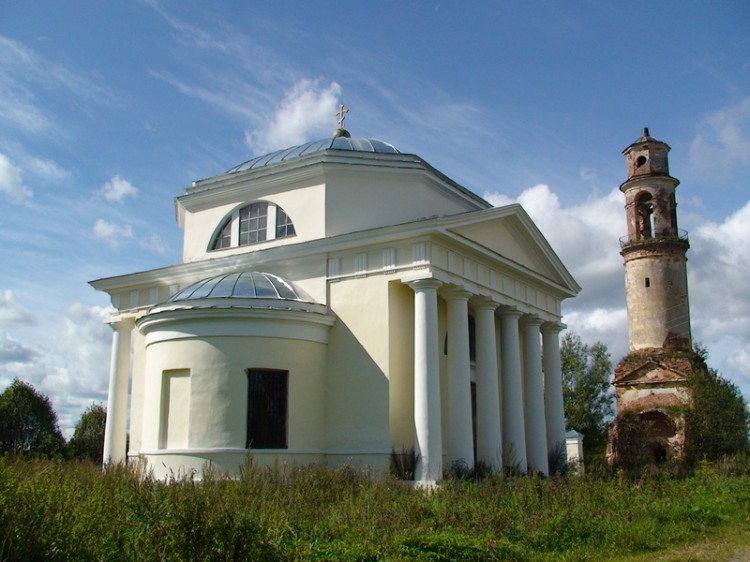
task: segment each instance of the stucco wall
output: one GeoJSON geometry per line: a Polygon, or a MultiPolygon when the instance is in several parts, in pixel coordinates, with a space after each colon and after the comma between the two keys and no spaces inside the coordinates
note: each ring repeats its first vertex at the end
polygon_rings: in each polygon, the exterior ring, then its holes
{"type": "Polygon", "coordinates": [[[204,337],[200,339],[185,339],[155,343],[148,347],[148,365],[146,375],[143,420],[143,449],[160,449],[159,435],[163,420],[162,394],[164,372],[184,368],[190,372],[190,407],[180,422],[187,426],[188,448],[244,448],[247,428],[247,377],[245,370],[249,368],[261,368],[289,370],[288,443],[290,448],[314,448],[323,446],[325,411],[325,344],[298,340],[287,340],[279,338],[204,337]]]}
{"type": "Polygon", "coordinates": [[[388,341],[389,327],[387,279],[384,275],[343,280],[329,285],[329,304],[337,319],[329,334],[329,342],[326,410],[327,444],[329,449],[353,448],[360,449],[389,449],[388,408],[388,341]]]}

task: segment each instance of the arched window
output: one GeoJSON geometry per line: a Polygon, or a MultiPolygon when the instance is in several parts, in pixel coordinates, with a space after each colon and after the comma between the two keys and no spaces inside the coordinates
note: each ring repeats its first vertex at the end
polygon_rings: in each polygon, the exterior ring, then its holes
{"type": "Polygon", "coordinates": [[[279,206],[273,203],[264,201],[258,201],[234,210],[225,218],[216,231],[209,247],[210,251],[246,245],[250,245],[267,241],[296,235],[294,224],[286,212],[279,206]]]}
{"type": "Polygon", "coordinates": [[[636,197],[637,239],[645,239],[653,237],[653,227],[652,223],[653,215],[653,203],[651,194],[647,192],[642,192],[636,197]]]}
{"type": "Polygon", "coordinates": [[[220,229],[218,234],[215,238],[212,246],[212,250],[216,250],[225,248],[229,248],[231,244],[231,229],[232,221],[230,216],[228,219],[226,219],[223,225],[220,229]]]}

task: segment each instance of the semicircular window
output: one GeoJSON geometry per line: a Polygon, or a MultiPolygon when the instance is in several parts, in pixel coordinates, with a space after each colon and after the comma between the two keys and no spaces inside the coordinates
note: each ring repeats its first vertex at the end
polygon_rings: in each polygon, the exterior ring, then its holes
{"type": "Polygon", "coordinates": [[[223,219],[216,231],[210,245],[209,250],[216,250],[254,244],[296,235],[294,224],[286,212],[279,206],[270,202],[258,201],[234,210],[231,214],[223,219]]]}

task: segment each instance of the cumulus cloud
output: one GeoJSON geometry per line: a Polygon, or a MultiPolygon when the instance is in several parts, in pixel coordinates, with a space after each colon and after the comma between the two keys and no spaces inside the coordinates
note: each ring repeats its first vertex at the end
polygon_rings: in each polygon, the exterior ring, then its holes
{"type": "Polygon", "coordinates": [[[0,194],[4,195],[12,203],[21,205],[29,202],[33,196],[32,192],[23,182],[21,169],[12,163],[8,157],[0,152],[0,194]]]}
{"type": "Polygon", "coordinates": [[[8,334],[4,334],[0,340],[0,364],[9,363],[29,363],[40,354],[33,349],[26,346],[12,337],[8,334]]]}
{"type": "Polygon", "coordinates": [[[499,193],[485,192],[482,197],[494,205],[499,206],[517,202],[521,204],[547,239],[555,251],[584,289],[576,301],[594,307],[611,308],[616,294],[622,295],[624,284],[618,240],[625,230],[625,220],[622,209],[622,196],[616,188],[604,196],[593,195],[580,204],[564,208],[559,198],[547,185],[540,184],[525,190],[515,200],[499,193]]]}
{"type": "Polygon", "coordinates": [[[95,237],[104,241],[112,248],[114,249],[118,247],[122,239],[127,238],[133,238],[132,226],[128,225],[121,226],[101,219],[97,219],[93,228],[93,233],[95,237]]]}
{"type": "Polygon", "coordinates": [[[564,303],[564,320],[570,330],[578,334],[586,342],[602,341],[607,345],[615,363],[627,353],[627,316],[625,307],[624,276],[618,241],[626,228],[621,193],[616,189],[603,196],[592,195],[582,203],[566,207],[548,185],[540,184],[525,190],[515,199],[501,193],[485,192],[482,196],[496,207],[518,202],[522,205],[581,287],[582,291],[577,297],[564,303]]]}
{"type": "Polygon", "coordinates": [[[690,284],[693,325],[700,329],[707,343],[723,337],[738,336],[750,341],[750,251],[750,245],[743,242],[750,238],[750,201],[720,223],[707,222],[691,232],[690,273],[690,284]]]}
{"type": "Polygon", "coordinates": [[[333,82],[326,86],[321,84],[319,80],[302,79],[289,90],[272,117],[256,130],[245,132],[246,143],[255,155],[303,143],[313,135],[320,135],[331,132],[335,127],[335,114],[341,91],[339,84],[333,82]]]}
{"type": "Polygon", "coordinates": [[[115,175],[100,188],[99,193],[107,200],[113,202],[121,203],[126,196],[135,197],[139,191],[132,183],[118,175],[115,175]]]}
{"type": "Polygon", "coordinates": [[[17,298],[13,291],[7,289],[0,292],[0,329],[8,329],[13,326],[34,324],[35,320],[32,314],[18,302],[17,298]]]}
{"type": "Polygon", "coordinates": [[[49,396],[58,415],[61,428],[69,437],[83,410],[93,402],[105,402],[107,394],[112,331],[105,322],[109,313],[107,308],[72,303],[62,316],[49,321],[48,329],[35,335],[44,338],[28,344],[21,344],[7,337],[0,344],[0,390],[17,377],[33,385],[41,392],[49,396]]]}
{"type": "Polygon", "coordinates": [[[715,170],[717,166],[726,171],[732,166],[737,164],[744,165],[750,164],[750,96],[738,102],[723,108],[709,115],[703,119],[699,133],[693,139],[690,151],[691,164],[698,169],[715,170]]]}

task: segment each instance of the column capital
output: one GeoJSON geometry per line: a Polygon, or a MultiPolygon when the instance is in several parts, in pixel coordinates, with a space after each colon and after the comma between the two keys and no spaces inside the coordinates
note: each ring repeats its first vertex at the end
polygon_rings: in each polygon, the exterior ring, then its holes
{"type": "Polygon", "coordinates": [[[539,317],[535,315],[530,314],[526,314],[521,317],[521,323],[525,326],[533,326],[540,327],[544,321],[539,317]]]}
{"type": "Polygon", "coordinates": [[[499,308],[500,317],[520,319],[524,313],[514,307],[503,306],[499,308]]]}
{"type": "Polygon", "coordinates": [[[432,278],[424,278],[406,282],[413,290],[434,289],[436,290],[442,286],[443,282],[439,280],[432,278]]]}
{"type": "Polygon", "coordinates": [[[468,301],[473,295],[472,293],[466,290],[459,286],[448,286],[441,291],[441,296],[450,301],[457,300],[461,300],[468,301]]]}
{"type": "Polygon", "coordinates": [[[554,334],[558,334],[568,326],[560,322],[544,322],[541,326],[541,332],[544,333],[554,334]]]}
{"type": "Polygon", "coordinates": [[[132,330],[135,325],[135,318],[128,316],[121,316],[110,320],[112,321],[107,322],[112,329],[118,331],[128,330],[128,329],[132,330]]]}
{"type": "Polygon", "coordinates": [[[491,297],[483,296],[477,296],[471,303],[474,309],[479,310],[489,309],[493,311],[497,310],[500,304],[494,301],[491,297]]]}

